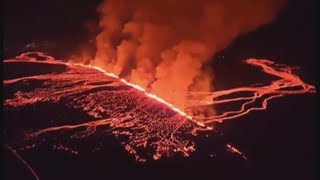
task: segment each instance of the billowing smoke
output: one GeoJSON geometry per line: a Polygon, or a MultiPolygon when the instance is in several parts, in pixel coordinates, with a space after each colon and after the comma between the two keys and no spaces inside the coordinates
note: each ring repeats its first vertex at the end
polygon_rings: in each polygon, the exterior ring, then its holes
{"type": "Polygon", "coordinates": [[[151,92],[161,97],[179,107],[183,108],[186,104],[187,91],[212,91],[212,72],[203,71],[203,65],[218,51],[224,48],[233,40],[240,35],[244,34],[255,29],[259,26],[270,22],[275,18],[279,11],[286,6],[286,0],[156,0],[105,0],[98,9],[101,15],[100,26],[102,30],[96,39],[96,43],[97,51],[92,64],[102,67],[109,71],[121,76],[130,81],[146,88],[151,92]]]}

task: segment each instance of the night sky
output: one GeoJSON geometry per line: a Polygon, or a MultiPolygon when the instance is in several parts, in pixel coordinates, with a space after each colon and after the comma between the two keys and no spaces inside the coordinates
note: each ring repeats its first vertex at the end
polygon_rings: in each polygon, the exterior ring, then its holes
{"type": "MultiPolygon", "coordinates": [[[[306,98],[296,96],[273,101],[269,110],[257,113],[247,118],[242,118],[238,121],[231,121],[220,127],[225,134],[226,138],[231,140],[236,144],[241,144],[245,151],[252,155],[253,160],[259,161],[256,173],[267,174],[265,179],[315,179],[316,135],[316,110],[315,95],[306,95],[306,98]],[[271,161],[275,158],[279,159],[279,162],[271,161]],[[250,149],[253,145],[256,149],[250,149]],[[294,151],[290,152],[293,147],[294,151]]],[[[252,76],[241,67],[241,60],[248,58],[264,58],[273,60],[278,63],[299,66],[298,75],[308,84],[316,85],[320,80],[316,78],[318,70],[316,55],[316,0],[291,0],[287,9],[279,15],[278,19],[269,25],[263,26],[252,32],[240,37],[224,50],[218,53],[210,64],[214,70],[216,80],[215,85],[216,89],[224,89],[243,84],[243,80],[237,75],[252,76]]],[[[47,51],[58,57],[67,57],[76,50],[79,44],[85,44],[93,38],[98,29],[90,32],[84,27],[85,21],[96,25],[99,19],[96,11],[97,5],[102,1],[96,0],[30,0],[26,1],[16,0],[5,0],[4,15],[4,57],[8,58],[19,54],[24,51],[23,47],[32,42],[39,43],[47,41],[54,45],[47,51]]]]}
{"type": "Polygon", "coordinates": [[[80,1],[72,0],[68,1],[60,0],[49,1],[33,0],[28,1],[10,0],[5,1],[4,15],[5,13],[4,22],[4,48],[7,48],[5,52],[5,58],[19,53],[24,46],[29,43],[41,43],[47,41],[53,44],[53,52],[59,52],[58,56],[60,55],[67,55],[76,48],[77,45],[81,43],[85,43],[94,38],[91,34],[85,27],[85,22],[97,23],[98,17],[96,11],[97,5],[102,1],[94,0],[78,0],[80,1]]]}
{"type": "MultiPolygon", "coordinates": [[[[4,39],[5,57],[19,53],[26,44],[34,42],[39,43],[47,41],[55,45],[52,49],[59,49],[61,54],[68,54],[76,48],[76,46],[82,43],[87,43],[90,39],[95,40],[95,35],[98,31],[97,24],[98,20],[97,7],[101,0],[72,0],[68,1],[60,0],[49,1],[33,0],[26,1],[12,0],[5,0],[4,5],[4,39]],[[95,27],[94,32],[90,32],[84,24],[89,21],[95,27]]],[[[316,14],[315,12],[316,6],[315,0],[307,0],[303,1],[295,0],[290,0],[288,9],[280,15],[278,19],[272,25],[261,27],[256,31],[240,38],[228,47],[240,46],[235,48],[241,54],[233,53],[237,56],[246,54],[252,57],[269,54],[277,54],[278,56],[274,55],[274,59],[289,59],[288,62],[293,62],[290,64],[297,64],[302,59],[315,59],[315,36],[316,26],[315,28],[316,14]],[[291,53],[288,57],[287,53],[291,53]]]]}

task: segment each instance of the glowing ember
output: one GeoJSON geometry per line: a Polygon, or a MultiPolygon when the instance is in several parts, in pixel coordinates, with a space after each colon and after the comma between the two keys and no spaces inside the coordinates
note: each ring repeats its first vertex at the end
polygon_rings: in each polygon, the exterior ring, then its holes
{"type": "Polygon", "coordinates": [[[230,144],[227,144],[226,146],[227,150],[235,154],[239,155],[245,159],[246,160],[247,160],[246,156],[243,155],[242,152],[241,152],[236,148],[230,144]]]}
{"type": "MultiPolygon", "coordinates": [[[[200,131],[208,131],[213,129],[211,123],[231,119],[245,115],[254,110],[266,110],[268,100],[287,95],[315,92],[315,87],[305,83],[292,72],[292,68],[275,64],[267,60],[251,59],[244,61],[251,65],[261,67],[264,72],[277,77],[278,79],[265,86],[258,86],[242,87],[226,90],[211,92],[189,92],[189,102],[186,112],[178,108],[154,94],[149,93],[142,87],[124,80],[113,74],[106,72],[100,68],[79,64],[65,63],[54,59],[41,53],[25,53],[12,60],[4,60],[6,66],[21,64],[26,65],[37,65],[42,71],[28,76],[9,75],[7,79],[3,81],[5,89],[20,88],[15,91],[6,91],[5,95],[4,106],[10,109],[29,108],[38,105],[40,109],[56,105],[75,110],[79,113],[84,113],[83,117],[77,118],[72,115],[59,116],[59,112],[47,117],[43,120],[32,122],[37,127],[27,127],[29,132],[23,142],[15,145],[16,150],[24,150],[36,147],[40,144],[45,143],[48,138],[57,137],[57,144],[51,144],[53,149],[68,151],[77,155],[79,147],[69,147],[72,141],[83,140],[98,134],[114,134],[129,153],[133,154],[138,161],[145,161],[151,158],[156,160],[164,156],[170,156],[177,153],[187,156],[196,149],[193,137],[200,131]],[[193,115],[191,110],[200,106],[208,106],[225,104],[239,102],[241,107],[237,110],[229,110],[213,116],[193,115]],[[229,96],[240,92],[248,92],[253,95],[236,97],[229,96]],[[41,56],[41,61],[29,56],[33,55],[41,56]],[[41,72],[47,68],[47,72],[41,72]]],[[[247,159],[239,150],[227,143],[227,150],[247,159]]]]}

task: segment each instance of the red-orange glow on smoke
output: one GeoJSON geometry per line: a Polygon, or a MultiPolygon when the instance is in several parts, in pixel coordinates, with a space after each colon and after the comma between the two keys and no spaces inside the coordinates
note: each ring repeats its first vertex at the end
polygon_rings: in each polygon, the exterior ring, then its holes
{"type": "Polygon", "coordinates": [[[91,64],[102,68],[146,89],[181,109],[187,105],[188,91],[213,91],[212,78],[212,73],[202,71],[203,66],[215,53],[229,45],[234,39],[241,35],[249,32],[264,24],[271,22],[282,9],[286,7],[286,0],[173,0],[160,0],[156,1],[136,0],[105,0],[99,7],[101,32],[96,36],[96,54],[91,64]]]}

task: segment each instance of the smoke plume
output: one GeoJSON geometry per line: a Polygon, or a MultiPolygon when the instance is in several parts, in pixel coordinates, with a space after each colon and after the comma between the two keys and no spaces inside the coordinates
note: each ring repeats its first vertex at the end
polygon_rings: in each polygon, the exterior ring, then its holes
{"type": "Polygon", "coordinates": [[[101,16],[99,25],[102,30],[96,38],[96,45],[97,51],[92,64],[101,67],[145,88],[149,91],[161,97],[171,103],[183,109],[186,104],[186,98],[188,91],[212,91],[212,85],[213,77],[212,72],[203,71],[203,65],[218,51],[224,48],[237,37],[241,35],[249,32],[264,24],[270,23],[276,16],[280,10],[286,7],[286,0],[280,0],[169,0],[105,0],[98,9],[101,16]]]}

